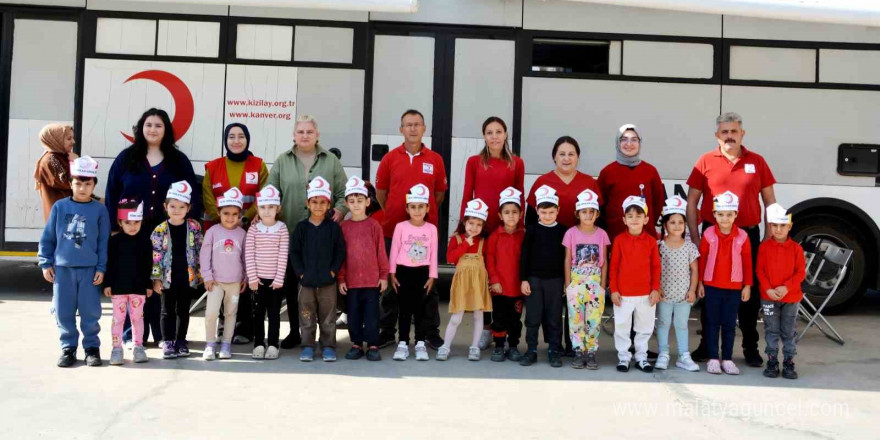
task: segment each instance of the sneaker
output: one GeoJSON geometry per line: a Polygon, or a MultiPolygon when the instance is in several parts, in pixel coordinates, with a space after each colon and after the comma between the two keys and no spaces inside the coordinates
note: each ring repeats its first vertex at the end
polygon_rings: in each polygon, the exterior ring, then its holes
{"type": "Polygon", "coordinates": [[[636,364],[636,368],[646,373],[650,373],[653,372],[654,368],[646,358],[645,360],[637,361],[636,364]]]}
{"type": "Polygon", "coordinates": [[[162,347],[163,353],[163,359],[175,359],[178,355],[173,342],[169,341],[165,341],[162,347]]]}
{"type": "Polygon", "coordinates": [[[630,370],[631,362],[630,360],[619,360],[618,364],[616,368],[618,372],[627,372],[630,370]]]}
{"type": "Polygon", "coordinates": [[[776,358],[770,357],[767,362],[766,366],[763,372],[763,376],[770,378],[777,378],[780,374],[779,363],[776,358]]]}
{"type": "Polygon", "coordinates": [[[515,362],[519,362],[522,358],[523,356],[521,352],[515,347],[508,349],[507,352],[507,358],[511,361],[515,362]]]}
{"type": "Polygon", "coordinates": [[[478,347],[481,351],[487,349],[492,342],[491,334],[490,330],[483,329],[478,343],[478,347]]]}
{"type": "Polygon", "coordinates": [[[576,351],[574,360],[571,363],[571,367],[575,369],[584,369],[586,366],[586,360],[584,352],[578,348],[576,351]]]}
{"type": "Polygon", "coordinates": [[[176,341],[174,346],[178,357],[190,357],[190,351],[188,348],[188,344],[186,340],[179,340],[181,341],[176,341]]]}
{"type": "Polygon", "coordinates": [[[563,364],[561,359],[561,355],[562,353],[553,351],[555,352],[552,352],[548,353],[548,358],[550,366],[554,368],[558,368],[562,367],[563,364]]]}
{"type": "Polygon", "coordinates": [[[379,339],[379,343],[377,347],[381,349],[382,348],[388,347],[392,345],[396,342],[396,338],[394,334],[381,333],[379,339]]]}
{"type": "Polygon", "coordinates": [[[662,370],[666,370],[670,361],[670,357],[669,353],[665,352],[661,352],[658,356],[657,360],[655,364],[654,368],[662,370]]]}
{"type": "Polygon", "coordinates": [[[102,361],[100,355],[99,349],[95,347],[96,348],[89,348],[85,349],[86,356],[85,361],[87,366],[91,367],[102,366],[102,361]]]}
{"type": "Polygon", "coordinates": [[[437,354],[435,358],[439,361],[446,361],[448,358],[450,353],[450,349],[442,345],[439,349],[437,354]]]}
{"type": "Polygon", "coordinates": [[[240,335],[235,335],[232,340],[232,344],[239,345],[243,345],[248,344],[252,342],[251,339],[246,336],[240,335]]]}
{"type": "Polygon", "coordinates": [[[353,346],[345,355],[345,359],[352,360],[357,360],[363,357],[365,353],[364,352],[362,348],[353,346]]]}
{"type": "Polygon", "coordinates": [[[264,359],[265,357],[265,352],[266,350],[264,346],[260,345],[254,348],[252,352],[252,358],[255,359],[264,359]]]}
{"type": "Polygon", "coordinates": [[[230,349],[230,343],[224,342],[221,345],[221,347],[219,355],[219,359],[231,359],[232,357],[230,349]]]}
{"type": "Polygon", "coordinates": [[[470,348],[469,346],[468,359],[470,361],[479,361],[481,358],[481,352],[479,347],[471,346],[470,348]]]}
{"type": "Polygon", "coordinates": [[[700,370],[699,365],[693,361],[689,353],[684,353],[679,356],[675,364],[677,368],[683,369],[687,371],[696,372],[700,370]]]}
{"type": "Polygon", "coordinates": [[[697,349],[691,352],[691,357],[694,362],[707,362],[709,359],[706,347],[701,342],[697,349]]]}
{"type": "Polygon", "coordinates": [[[265,354],[265,359],[269,360],[273,360],[278,359],[279,355],[279,350],[277,347],[273,346],[269,346],[266,351],[265,354]]]}
{"type": "Polygon", "coordinates": [[[301,339],[297,329],[291,332],[287,337],[282,340],[280,344],[280,348],[285,349],[293,349],[301,344],[301,339]]]}
{"type": "Polygon", "coordinates": [[[111,357],[109,363],[111,365],[124,365],[124,359],[123,350],[122,346],[117,348],[113,348],[111,353],[111,357]]]}
{"type": "Polygon", "coordinates": [[[730,375],[739,375],[740,371],[732,360],[725,360],[721,362],[721,368],[724,373],[730,375]]]}
{"type": "Polygon", "coordinates": [[[133,350],[133,361],[136,363],[144,363],[150,361],[143,346],[136,346],[133,350]]]}
{"type": "Polygon", "coordinates": [[[401,341],[398,346],[393,355],[393,360],[400,361],[404,361],[408,359],[409,355],[409,351],[408,346],[405,342],[401,341]]]}
{"type": "Polygon", "coordinates": [[[537,351],[528,350],[526,353],[521,356],[520,363],[521,366],[530,366],[537,361],[537,351]]]}
{"type": "Polygon", "coordinates": [[[502,347],[498,347],[497,344],[490,359],[493,362],[501,362],[505,361],[506,357],[505,355],[504,348],[502,347]]]}
{"type": "Polygon", "coordinates": [[[711,374],[720,374],[722,373],[720,361],[717,359],[712,359],[708,361],[707,366],[707,372],[711,374]]]}
{"type": "Polygon", "coordinates": [[[427,348],[424,341],[418,341],[415,347],[415,356],[417,361],[427,361],[430,359],[427,350],[427,348]]]}
{"type": "Polygon", "coordinates": [[[57,362],[57,366],[64,368],[73,366],[76,362],[76,348],[62,348],[62,353],[57,362]]]}
{"type": "Polygon", "coordinates": [[[370,347],[366,354],[366,359],[369,361],[381,361],[381,355],[378,348],[378,347],[373,346],[375,347],[370,347]]]}
{"type": "Polygon", "coordinates": [[[214,343],[207,343],[204,350],[202,357],[202,359],[206,361],[210,361],[215,360],[216,356],[215,347],[214,343]]]}
{"type": "Polygon", "coordinates": [[[322,360],[325,362],[335,362],[337,359],[335,349],[331,347],[324,347],[322,351],[322,360]]]}
{"type": "Polygon", "coordinates": [[[124,341],[123,346],[125,349],[130,350],[134,350],[132,349],[136,346],[135,345],[133,340],[127,340],[129,341],[124,341]]]}
{"type": "Polygon", "coordinates": [[[747,350],[749,351],[744,351],[744,355],[745,359],[747,365],[751,367],[758,368],[763,365],[763,359],[760,354],[757,350],[747,350]]]}
{"type": "Polygon", "coordinates": [[[310,362],[314,360],[314,348],[312,347],[303,347],[299,360],[303,362],[310,362]]]}
{"type": "Polygon", "coordinates": [[[345,313],[341,313],[337,319],[335,323],[336,327],[336,329],[347,329],[348,320],[347,319],[347,314],[345,313]]]}
{"type": "Polygon", "coordinates": [[[598,362],[596,358],[596,355],[594,351],[588,351],[586,354],[586,358],[585,365],[586,369],[593,370],[598,370],[599,366],[598,362]]]}
{"type": "MultiPolygon", "coordinates": [[[[164,350],[165,345],[165,341],[163,340],[159,341],[156,344],[158,349],[159,348],[160,350],[164,350]]],[[[146,341],[143,342],[146,344],[146,341]]]]}
{"type": "Polygon", "coordinates": [[[798,377],[794,364],[792,360],[787,360],[783,362],[782,377],[788,379],[797,379],[798,377]]]}
{"type": "Polygon", "coordinates": [[[426,341],[426,342],[428,346],[429,347],[434,350],[439,350],[439,348],[443,346],[445,342],[439,335],[435,335],[433,336],[429,336],[426,341]]]}

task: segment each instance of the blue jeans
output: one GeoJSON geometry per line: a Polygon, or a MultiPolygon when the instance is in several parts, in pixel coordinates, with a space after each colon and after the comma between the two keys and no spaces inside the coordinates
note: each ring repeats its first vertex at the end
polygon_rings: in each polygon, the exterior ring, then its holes
{"type": "Polygon", "coordinates": [[[348,290],[346,297],[348,320],[348,327],[351,343],[354,345],[374,346],[378,346],[379,342],[379,288],[354,288],[348,290]]]}
{"type": "Polygon", "coordinates": [[[688,345],[688,321],[692,304],[687,302],[679,303],[674,303],[662,301],[657,304],[657,314],[658,318],[657,327],[657,339],[660,353],[669,353],[669,334],[670,326],[674,326],[677,345],[679,355],[689,353],[688,345]]]}
{"type": "Polygon", "coordinates": [[[706,316],[705,338],[707,345],[707,351],[709,359],[719,359],[718,343],[719,331],[721,336],[721,360],[732,360],[732,354],[736,330],[736,322],[741,300],[741,290],[720,289],[710,286],[705,286],[705,297],[704,312],[706,316]]]}
{"type": "Polygon", "coordinates": [[[55,266],[55,281],[53,285],[53,310],[60,333],[61,348],[78,348],[79,336],[76,324],[77,310],[80,315],[80,329],[83,334],[82,346],[86,349],[100,347],[99,333],[100,329],[99,320],[102,314],[101,301],[101,294],[99,286],[92,285],[96,270],[95,267],[71,267],[55,266]]]}

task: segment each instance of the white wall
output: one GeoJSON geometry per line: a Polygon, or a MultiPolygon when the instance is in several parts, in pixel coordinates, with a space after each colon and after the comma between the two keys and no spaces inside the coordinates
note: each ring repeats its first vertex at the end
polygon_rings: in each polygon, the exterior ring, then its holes
{"type": "Polygon", "coordinates": [[[370,16],[370,21],[390,21],[468,25],[500,26],[507,27],[519,27],[522,23],[522,0],[418,0],[418,12],[413,14],[401,13],[386,13],[372,12],[370,16]]]}
{"type": "Polygon", "coordinates": [[[880,43],[880,27],[856,26],[836,24],[791,21],[787,20],[777,20],[725,15],[724,20],[724,38],[787,40],[841,42],[868,43],[880,43]]]}

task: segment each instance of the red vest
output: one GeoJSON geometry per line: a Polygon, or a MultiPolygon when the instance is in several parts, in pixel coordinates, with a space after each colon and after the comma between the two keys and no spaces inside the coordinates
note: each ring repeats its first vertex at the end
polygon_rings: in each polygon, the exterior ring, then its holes
{"type": "MultiPolygon", "coordinates": [[[[246,160],[243,172],[240,181],[237,185],[243,196],[243,211],[246,211],[255,201],[255,195],[259,190],[259,177],[263,162],[263,160],[251,154],[246,160]]],[[[211,181],[212,192],[214,196],[215,200],[223,196],[224,193],[231,188],[226,167],[226,157],[221,157],[206,164],[205,168],[209,174],[211,181]]]]}

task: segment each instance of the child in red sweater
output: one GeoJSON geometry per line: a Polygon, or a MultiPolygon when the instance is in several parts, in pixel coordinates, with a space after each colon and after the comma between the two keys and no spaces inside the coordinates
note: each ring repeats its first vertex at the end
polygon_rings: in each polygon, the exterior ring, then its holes
{"type": "Polygon", "coordinates": [[[357,176],[352,176],[346,184],[346,204],[352,214],[351,219],[344,221],[341,226],[346,245],[346,258],[337,277],[340,292],[346,296],[346,307],[348,319],[348,329],[352,346],[345,358],[351,360],[357,360],[364,356],[363,345],[367,345],[366,359],[370,361],[380,361],[381,357],[378,349],[379,339],[379,295],[386,290],[389,267],[381,225],[374,219],[366,215],[371,202],[365,182],[357,176]]]}
{"type": "Polygon", "coordinates": [[[772,239],[764,241],[759,248],[756,272],[759,285],[764,318],[766,348],[765,352],[768,356],[768,361],[763,374],[767,377],[774,378],[779,376],[778,347],[779,339],[782,338],[784,358],[782,376],[788,379],[794,379],[798,377],[793,361],[796,354],[795,328],[798,306],[803,296],[801,285],[805,278],[805,261],[802,247],[788,237],[792,226],[791,215],[786,213],[786,209],[778,204],[772,204],[767,209],[767,219],[772,239]]]}
{"type": "Polygon", "coordinates": [[[619,235],[613,243],[609,279],[615,322],[614,338],[619,360],[617,370],[621,372],[629,371],[633,355],[629,351],[631,343],[630,334],[631,329],[636,333],[634,337],[636,367],[645,372],[653,372],[653,367],[647,360],[648,341],[654,329],[655,307],[660,298],[661,263],[657,244],[655,239],[644,230],[648,223],[647,206],[643,197],[631,196],[625,199],[622,205],[627,232],[619,235]]]}
{"type": "Polygon", "coordinates": [[[445,342],[438,350],[436,360],[447,361],[456,332],[465,312],[473,312],[474,325],[472,343],[469,348],[468,359],[472,361],[480,361],[479,341],[483,328],[483,312],[493,310],[488,288],[488,275],[484,263],[485,252],[486,223],[488,216],[488,206],[480,199],[475,199],[468,202],[462,218],[447,248],[447,261],[456,267],[450,291],[449,311],[451,315],[444,337],[445,342]]]}
{"type": "Polygon", "coordinates": [[[524,302],[519,283],[520,257],[524,236],[524,230],[521,226],[520,220],[522,215],[521,192],[513,187],[507,187],[500,195],[498,215],[502,223],[488,238],[486,265],[489,277],[489,287],[492,298],[492,307],[493,311],[491,328],[495,346],[491,359],[494,362],[502,362],[506,359],[516,362],[520,361],[522,356],[517,347],[520,340],[522,329],[522,314],[524,302]],[[508,346],[505,351],[505,340],[508,346]]]}
{"type": "Polygon", "coordinates": [[[699,261],[701,280],[698,286],[698,297],[705,298],[704,309],[706,324],[704,328],[709,360],[706,370],[711,374],[739,374],[739,370],[732,360],[737,315],[741,301],[746,303],[750,296],[750,287],[753,283],[753,272],[751,254],[751,246],[746,232],[734,225],[738,210],[738,196],[728,191],[714,198],[713,212],[717,224],[704,230],[700,248],[701,257],[699,261]],[[719,329],[721,336],[721,355],[719,360],[718,345],[719,329]]]}

